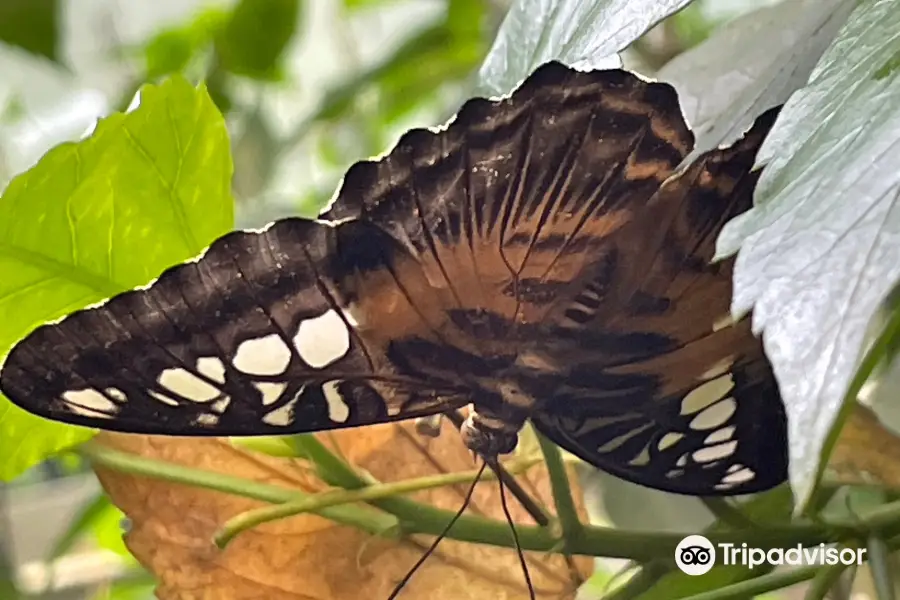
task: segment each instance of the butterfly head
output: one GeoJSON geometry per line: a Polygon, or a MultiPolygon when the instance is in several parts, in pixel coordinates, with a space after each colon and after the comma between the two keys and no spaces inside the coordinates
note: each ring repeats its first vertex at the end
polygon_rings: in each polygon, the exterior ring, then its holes
{"type": "Polygon", "coordinates": [[[516,427],[505,420],[489,414],[485,414],[473,411],[466,419],[459,429],[465,446],[483,458],[494,458],[501,454],[506,454],[514,450],[518,441],[518,432],[521,426],[516,427]]]}

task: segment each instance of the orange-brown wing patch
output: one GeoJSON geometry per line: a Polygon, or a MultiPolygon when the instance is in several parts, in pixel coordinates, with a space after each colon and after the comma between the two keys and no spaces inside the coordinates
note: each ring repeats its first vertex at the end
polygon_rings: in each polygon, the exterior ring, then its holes
{"type": "MultiPolygon", "coordinates": [[[[433,330],[436,336],[467,348],[492,343],[508,348],[518,325],[539,323],[552,303],[571,292],[592,258],[644,205],[692,147],[693,140],[680,112],[674,90],[668,85],[646,82],[624,71],[578,72],[553,62],[540,68],[508,98],[497,101],[478,99],[469,101],[443,131],[412,130],[383,160],[359,163],[350,169],[332,207],[322,218],[339,221],[353,219],[371,223],[387,233],[405,250],[394,264],[395,276],[407,292],[391,328],[403,328],[410,314],[420,315],[423,328],[433,330]]],[[[379,298],[372,310],[382,312],[383,296],[360,293],[360,297],[379,298]]]]}

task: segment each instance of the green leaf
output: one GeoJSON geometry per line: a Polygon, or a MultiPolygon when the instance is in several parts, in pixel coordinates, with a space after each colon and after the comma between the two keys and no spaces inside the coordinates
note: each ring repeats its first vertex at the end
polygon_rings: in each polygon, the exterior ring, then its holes
{"type": "Polygon", "coordinates": [[[191,28],[165,30],[159,33],[148,42],[145,48],[146,76],[151,80],[161,76],[183,71],[194,57],[199,45],[191,28]]]}
{"type": "Polygon", "coordinates": [[[695,148],[687,160],[720,145],[732,143],[741,137],[758,115],[770,108],[784,103],[794,91],[805,85],[812,70],[856,4],[856,0],[797,0],[764,7],[744,15],[724,25],[703,43],[671,60],[656,75],[657,79],[673,84],[677,89],[682,109],[696,137],[695,148]]]}
{"type": "Polygon", "coordinates": [[[799,507],[805,506],[816,479],[822,454],[860,358],[867,325],[900,276],[900,152],[900,77],[897,72],[881,79],[876,74],[900,50],[900,13],[892,3],[865,0],[855,9],[811,76],[809,85],[791,97],[757,159],[766,166],[756,190],[755,207],[728,224],[719,239],[718,256],[726,256],[742,248],[736,262],[734,314],[753,310],[754,330],[765,332],[764,343],[778,379],[789,417],[790,479],[799,507]]]}
{"type": "Polygon", "coordinates": [[[579,469],[579,477],[585,492],[586,501],[595,504],[594,512],[602,511],[616,528],[663,532],[700,532],[714,521],[713,516],[698,498],[664,492],[637,485],[593,468],[579,469]]]}
{"type": "Polygon", "coordinates": [[[218,8],[208,8],[198,13],[189,23],[160,31],[146,42],[142,50],[146,70],[145,78],[151,80],[164,76],[183,72],[201,55],[210,48],[214,39],[228,21],[231,13],[218,8]]]}
{"type": "Polygon", "coordinates": [[[123,531],[123,523],[127,517],[122,511],[108,500],[106,506],[96,514],[94,519],[90,523],[90,529],[97,547],[113,552],[130,564],[137,565],[137,561],[126,546],[123,531]]]}
{"type": "Polygon", "coordinates": [[[241,0],[232,12],[230,17],[216,39],[216,48],[220,66],[224,69],[233,73],[264,81],[273,81],[281,78],[281,59],[299,24],[300,12],[300,0],[241,0]]]}
{"type": "Polygon", "coordinates": [[[615,68],[622,64],[615,54],[623,49],[662,19],[687,5],[691,0],[518,0],[509,11],[499,30],[494,43],[480,71],[481,93],[493,96],[507,94],[540,65],[551,60],[557,60],[579,69],[615,68]]]}
{"type": "Polygon", "coordinates": [[[671,23],[678,40],[686,49],[694,47],[709,38],[717,26],[717,19],[708,15],[702,2],[692,2],[685,9],[671,16],[671,23]]]}
{"type": "Polygon", "coordinates": [[[0,4],[0,41],[58,62],[59,9],[58,0],[3,0],[0,4]]]}
{"type": "Polygon", "coordinates": [[[67,528],[57,539],[47,560],[52,561],[70,552],[74,545],[91,534],[98,547],[114,552],[131,563],[135,561],[125,545],[121,525],[125,516],[111,501],[105,493],[99,491],[96,495],[86,500],[69,523],[67,528]]]}
{"type": "MultiPolygon", "coordinates": [[[[101,121],[90,138],[52,148],[31,170],[13,179],[0,199],[0,354],[4,352],[37,325],[151,280],[165,268],[199,253],[207,244],[233,226],[233,202],[230,191],[232,165],[225,123],[202,86],[198,90],[179,77],[157,86],[143,86],[139,108],[127,114],[115,114],[101,121]]],[[[30,415],[0,397],[0,479],[8,479],[58,451],[91,438],[93,431],[49,422],[30,415]]]]}

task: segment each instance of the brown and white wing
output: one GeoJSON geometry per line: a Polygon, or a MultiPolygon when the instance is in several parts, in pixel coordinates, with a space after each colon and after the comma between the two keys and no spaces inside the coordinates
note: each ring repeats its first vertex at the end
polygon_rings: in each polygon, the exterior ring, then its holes
{"type": "MultiPolygon", "coordinates": [[[[76,312],[61,320],[38,328],[12,349],[0,372],[0,387],[13,402],[31,412],[60,421],[119,431],[176,435],[260,435],[312,431],[409,418],[454,408],[466,402],[457,389],[400,375],[387,355],[386,336],[377,328],[380,316],[353,311],[350,296],[362,274],[377,275],[386,269],[384,259],[392,250],[390,242],[379,232],[352,224],[340,227],[302,219],[286,219],[258,232],[233,232],[219,239],[198,259],[169,269],[148,287],[121,294],[100,305],[76,312]]],[[[390,302],[402,294],[389,278],[370,277],[367,292],[390,302]]]]}
{"type": "Polygon", "coordinates": [[[736,494],[762,490],[783,482],[787,473],[786,417],[772,370],[747,318],[735,324],[728,318],[732,292],[732,260],[712,264],[716,239],[726,221],[750,208],[758,172],[752,172],[755,156],[778,111],[770,111],[732,148],[707,152],[685,172],[669,181],[635,218],[636,231],[645,231],[643,244],[627,247],[611,244],[598,262],[595,276],[575,299],[554,316],[556,347],[544,360],[558,364],[566,374],[564,383],[534,418],[535,426],[552,440],[597,467],[625,479],[654,488],[696,495],[736,494]],[[629,263],[625,273],[620,258],[627,253],[629,263]]]}

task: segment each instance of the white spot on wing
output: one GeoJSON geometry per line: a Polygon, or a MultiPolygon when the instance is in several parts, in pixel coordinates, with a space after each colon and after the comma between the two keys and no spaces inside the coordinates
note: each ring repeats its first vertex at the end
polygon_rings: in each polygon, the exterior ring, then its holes
{"type": "Polygon", "coordinates": [[[216,425],[219,420],[219,416],[215,414],[209,413],[200,413],[194,420],[195,424],[205,427],[212,427],[216,425]]]}
{"type": "Polygon", "coordinates": [[[736,426],[729,426],[718,430],[710,434],[705,439],[703,443],[707,445],[719,443],[730,440],[736,430],[736,426]]]}
{"type": "Polygon", "coordinates": [[[202,357],[197,360],[196,367],[197,372],[214,381],[221,383],[225,383],[225,367],[222,361],[217,357],[202,357]]]}
{"type": "Polygon", "coordinates": [[[149,395],[159,401],[165,404],[172,406],[178,406],[180,405],[178,401],[164,394],[159,393],[155,391],[148,391],[149,395]]]}
{"type": "Polygon", "coordinates": [[[175,394],[193,402],[207,402],[222,394],[217,388],[182,368],[170,368],[163,371],[158,378],[158,384],[175,394]]]}
{"type": "Polygon", "coordinates": [[[350,349],[350,333],[344,320],[334,310],[330,310],[317,317],[308,319],[301,322],[293,342],[301,358],[312,368],[323,368],[343,357],[350,349]]]}
{"type": "Polygon", "coordinates": [[[727,423],[735,412],[737,407],[737,402],[733,397],[729,397],[712,405],[705,409],[694,417],[690,423],[691,429],[698,430],[705,430],[717,428],[727,423]]]}
{"type": "Polygon", "coordinates": [[[712,327],[712,331],[716,332],[730,326],[734,325],[735,322],[730,313],[726,313],[726,314],[719,317],[715,320],[712,327]]]}
{"type": "Polygon", "coordinates": [[[751,481],[755,476],[755,472],[747,467],[742,469],[728,474],[723,477],[722,483],[727,484],[739,484],[751,481]]]}
{"type": "Polygon", "coordinates": [[[664,435],[658,442],[658,450],[663,451],[679,442],[684,436],[683,434],[676,432],[669,432],[664,435]]]}
{"type": "Polygon", "coordinates": [[[640,453],[630,460],[628,464],[632,466],[644,466],[650,463],[649,444],[642,449],[640,453]]]}
{"type": "Polygon", "coordinates": [[[89,417],[106,418],[112,418],[119,408],[114,401],[107,397],[97,390],[92,388],[74,391],[68,391],[62,394],[62,397],[70,411],[76,414],[89,417]]]}
{"type": "Polygon", "coordinates": [[[232,361],[234,367],[245,373],[255,375],[278,375],[284,373],[290,363],[291,351],[278,334],[273,333],[263,337],[246,340],[239,345],[232,361]]]}
{"type": "Polygon", "coordinates": [[[603,445],[598,447],[597,452],[604,453],[610,452],[621,446],[634,437],[643,433],[655,425],[652,423],[647,423],[643,425],[626,432],[608,441],[603,445]]]}
{"type": "Polygon", "coordinates": [[[127,397],[124,392],[117,388],[110,387],[105,389],[106,395],[110,397],[116,401],[123,402],[127,401],[127,397]]]}
{"type": "Polygon", "coordinates": [[[325,382],[322,387],[323,394],[327,402],[329,419],[338,423],[345,423],[348,419],[350,415],[350,408],[341,396],[337,388],[340,382],[336,380],[325,382]]]}
{"type": "Polygon", "coordinates": [[[729,356],[720,360],[704,372],[698,379],[701,381],[707,381],[719,377],[729,370],[734,365],[734,356],[729,356]]]}
{"type": "Polygon", "coordinates": [[[682,401],[680,414],[687,415],[698,412],[721,399],[734,387],[733,375],[729,373],[718,378],[702,384],[694,389],[686,395],[682,401]]]}
{"type": "Polygon", "coordinates": [[[214,413],[223,414],[226,410],[229,405],[231,400],[229,396],[224,396],[211,404],[210,408],[214,413]]]}
{"type": "Polygon", "coordinates": [[[283,427],[289,426],[293,421],[295,417],[294,407],[305,388],[301,388],[294,396],[291,400],[287,402],[283,405],[271,411],[262,417],[262,421],[269,425],[283,427]]]}
{"type": "Polygon", "coordinates": [[[262,404],[266,406],[276,402],[280,397],[287,387],[287,383],[279,382],[253,382],[253,384],[259,391],[262,397],[262,404]]]}
{"type": "Polygon", "coordinates": [[[731,441],[729,442],[696,450],[692,455],[695,462],[704,463],[722,459],[729,457],[734,453],[737,447],[737,441],[731,441]]]}

